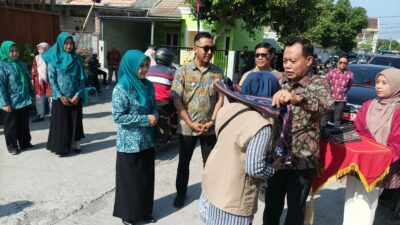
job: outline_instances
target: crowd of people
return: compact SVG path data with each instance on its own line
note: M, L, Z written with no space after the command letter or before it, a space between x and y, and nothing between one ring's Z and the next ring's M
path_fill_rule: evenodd
M20 60L16 43L5 40L0 47L0 106L5 113L4 128L7 148L10 154L18 154L20 150L33 148L29 127L29 112L31 105L35 102L37 113L34 123L44 119L46 98L49 103L51 115L47 149L61 156L74 152L81 152L80 140L84 137L82 118L82 93L89 78L99 90L98 74L103 74L103 85L110 85L114 73L116 82L112 95L112 119L117 125L116 152L116 189L113 216L121 218L123 224L130 225L142 220L149 224L158 221L153 216L155 170L155 128L162 113L176 110L178 115L179 159L176 177L176 195L171 205L181 209L185 204L188 189L189 169L195 146L199 140L203 159L202 192L199 201L199 217L206 225L251 225L258 206L258 198L261 187L265 186L265 206L263 216L263 225L279 225L286 197L287 211L284 225L303 225L305 219L306 203L314 177L319 173L320 141L321 132L333 114L335 127L341 125L340 116L354 75L347 69L348 59L345 55L339 58L338 68L329 72L325 77L313 74L314 50L310 41L302 38L296 38L286 42L283 51L283 72L276 71L269 65L275 53L271 45L264 43L256 44L254 57L255 67L243 75L238 86L232 84L224 75L221 69L211 63L216 47L210 32L199 32L194 38L194 59L175 72L171 66L173 54L167 49L161 49L146 54L139 50L128 50L122 57L114 43L107 55L109 76L101 72L96 53L88 61L89 69L87 74L83 59L76 54L72 35L62 31L53 47L44 42L37 45L38 54L35 58L30 73L25 63ZM359 135L371 139L391 150L393 158L389 173L371 192L367 192L357 175L347 176L343 224L372 225L379 197L383 189L400 189L400 70L391 67L377 74L375 86L377 97L364 103L358 113L354 126ZM151 66L151 54L155 54L155 65Z

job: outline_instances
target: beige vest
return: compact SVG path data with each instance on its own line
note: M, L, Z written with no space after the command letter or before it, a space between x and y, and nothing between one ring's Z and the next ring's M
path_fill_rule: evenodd
M248 111L241 114L235 118L219 133L222 125L229 119L239 111L248 107L239 103L226 104L219 112L216 121L216 132L218 136L217 142L214 148L211 152L208 158L203 172L202 183L202 190L206 198L216 207L224 211L235 215L244 216L254 215L257 211L257 207L260 179L249 177L245 172L245 161L247 146L250 141L261 128L271 123L272 119L268 120L255 111Z

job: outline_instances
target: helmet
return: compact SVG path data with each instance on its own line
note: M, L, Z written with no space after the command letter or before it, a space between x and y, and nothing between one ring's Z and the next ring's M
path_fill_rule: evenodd
M161 48L157 50L155 56L155 60L157 64L161 64L170 67L172 63L174 54L173 53L170 49L166 48Z

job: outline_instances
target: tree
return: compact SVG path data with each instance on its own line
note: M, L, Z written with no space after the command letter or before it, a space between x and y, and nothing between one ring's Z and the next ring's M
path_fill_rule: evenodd
M242 19L244 22L244 29L253 35L256 29L261 29L264 25L269 25L277 32L280 37L280 41L284 41L293 36L303 34L311 26L315 23L315 18L318 14L317 5L323 0L236 0L201 0L200 19L204 20L215 27L219 27L215 39L217 39L228 29L234 25L237 19ZM191 6L193 15L196 15L196 0L186 0Z
M382 50L400 50L400 43L398 41L394 40L382 39L378 39L377 45L377 49Z
M349 0L339 0L335 3L331 0L324 0L324 2L319 5L321 12L317 18L316 17L317 22L315 26L311 28L307 36L313 41L325 48L336 48L346 52L351 51L356 45L356 37L362 30L368 26L368 18L365 9L361 7L352 8Z

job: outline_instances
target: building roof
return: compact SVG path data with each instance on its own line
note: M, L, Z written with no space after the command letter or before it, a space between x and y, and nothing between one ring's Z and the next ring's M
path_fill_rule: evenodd
M96 3L97 6L107 6L126 7L133 6L136 2L136 0L101 0L101 2L100 3ZM94 1L90 0L63 0L61 1L57 1L58 4L77 5L92 5Z
M181 18L181 13L179 9L179 7L187 7L185 0L159 0L153 5L153 9L152 7L149 12L149 16L156 17L168 17Z
M378 29L378 19L376 18L368 18L368 29Z

